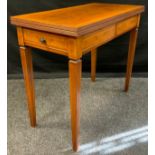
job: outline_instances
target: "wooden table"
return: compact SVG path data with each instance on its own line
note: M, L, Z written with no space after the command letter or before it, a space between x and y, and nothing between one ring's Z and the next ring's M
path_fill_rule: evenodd
M41 49L45 51L62 55L69 57L69 68L70 90L70 100L71 118L72 138L72 142L73 150L76 151L78 150L79 142L79 131L80 123L79 119L80 109L80 90L81 72L82 62L81 60L82 56L91 51L91 77L92 81L95 81L96 67L96 56L97 52L96 48L100 46L129 31L130 31L130 37L128 57L126 78L125 85L125 91L127 91L129 87L129 83L131 75L134 58L137 36L138 29L140 20L140 15L144 10L144 6L140 5L122 5L118 4L96 3L91 3L82 5L59 9L15 16L11 17L11 23L17 26L17 30L18 40L25 83L26 90L28 101L28 107L30 119L31 126L35 128L36 124L35 95L34 88L33 73L32 64L31 47Z

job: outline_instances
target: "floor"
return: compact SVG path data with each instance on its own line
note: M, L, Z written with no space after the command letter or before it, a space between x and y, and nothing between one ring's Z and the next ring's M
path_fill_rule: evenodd
M148 150L147 129L148 120L147 116L148 108L148 78L132 78L129 92L127 93L123 92L124 82L124 78L97 78L95 83L88 78L82 78L81 107L81 112L80 121L81 125L80 130L80 150L76 153L72 152L71 145L70 117L69 96L69 82L67 78L59 78L57 79L36 79L35 81L37 114L37 128L31 128L29 123L24 85L24 81L20 79L14 80L8 80L8 155L107 155L147 155Z

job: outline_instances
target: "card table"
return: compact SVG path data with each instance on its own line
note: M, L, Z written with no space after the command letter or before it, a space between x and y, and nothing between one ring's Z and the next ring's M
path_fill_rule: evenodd
M33 76L33 72L31 51L31 47L43 50L44 51L53 53L61 55L68 57L69 61L68 65L69 67L70 98L71 121L72 137L72 146L74 151L77 151L79 146L79 138L80 122L79 118L80 112L80 87L82 62L81 59L86 53L91 52L91 77L92 81L95 81L96 73L96 69L97 47L98 47L116 38L125 33L130 31L130 35L128 55L126 76L125 81L125 91L128 91L132 70L135 52L138 29L140 21L140 16L144 9L144 5L130 5L106 3L90 3L86 4L59 9L13 16L12 15L10 19L12 24L16 26L22 66L28 102L28 108L31 126L34 127L36 126L36 120L35 97Z

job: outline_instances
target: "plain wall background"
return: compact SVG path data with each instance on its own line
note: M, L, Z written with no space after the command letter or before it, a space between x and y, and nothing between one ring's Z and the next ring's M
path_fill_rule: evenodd
M61 1L63 0L33 0L29 1L21 0L8 0L8 47L8 51L7 55L8 59L7 63L8 69L8 74L21 74L22 72L19 52L17 40L16 29L13 25L10 24L9 16L15 15L34 12L39 11L49 10L66 7L76 5L88 3L93 2L119 3L128 4L140 4L145 5L145 12L142 14L138 37L136 52L133 71L136 72L147 72L148 64L148 4L147 0L102 0L98 1L92 0L74 0L76 1L67 0ZM125 72L126 66L128 48L129 38L129 33L128 33L98 48L97 71L102 73L109 72ZM50 53L35 49L32 49L34 70L35 72L48 73L63 72L67 72L68 68L68 58L66 57ZM82 59L83 63L83 72L90 72L90 54L86 54Z

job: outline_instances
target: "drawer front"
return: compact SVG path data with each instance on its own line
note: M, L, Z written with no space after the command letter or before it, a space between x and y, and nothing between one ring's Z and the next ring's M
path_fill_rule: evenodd
M40 48L41 49L50 51L51 50L58 53L58 51L60 55L62 51L63 56L68 54L66 53L68 48L67 38L64 36L48 33L40 31L33 30L29 29L23 29L23 31L24 41L26 45L29 45L36 48Z
M117 36L126 32L135 27L136 27L138 20L138 16L133 16L135 17L132 17L123 21L120 22L116 24L116 34Z
M84 52L92 48L97 47L111 40L115 37L115 25L111 25L111 26L106 27L97 31L91 33L87 35L84 35L82 39L82 48Z

